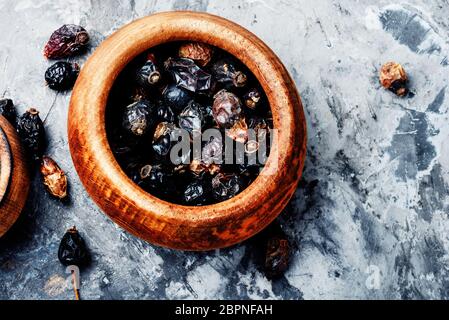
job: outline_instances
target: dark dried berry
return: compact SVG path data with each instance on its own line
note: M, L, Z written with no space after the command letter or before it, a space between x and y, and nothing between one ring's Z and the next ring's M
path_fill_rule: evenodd
M285 235L283 236L279 235L275 235L268 239L266 251L265 264L265 271L268 278L277 278L282 275L287 269L289 265L290 255L290 247L289 242Z
M191 101L192 97L189 92L175 85L169 85L163 90L162 94L164 101L167 105L171 107L175 110L180 111L184 109L190 101Z
M16 110L14 106L13 101L10 99L0 99L0 115L4 116L11 124L15 125L16 119Z
M152 113L154 109L154 105L149 101L145 100L141 100L130 105L126 107L123 117L122 125L125 131L135 136L142 136L148 132L152 128L154 124L154 120L152 116Z
M172 75L176 83L176 85L192 92L196 92L205 91L209 90L211 85L211 75L206 72L197 66L193 60L185 58L176 58L178 59L169 58L165 63L165 67Z
M133 179L139 186L148 191L158 196L164 196L173 197L177 193L177 189L171 172L160 164L152 165L148 164L141 167L140 168L137 175L135 175Z
M157 67L154 55L150 54L149 56L148 54L147 60L137 73L137 80L140 85L144 86L153 85L157 84L160 80L161 78L161 74L159 68Z
M240 143L244 143L247 141L248 137L248 127L245 118L242 118L237 121L234 124L231 128L226 130L226 135L235 141L236 141Z
M187 43L182 45L179 49L179 56L183 58L188 58L194 60L199 66L203 67L207 65L210 61L212 57L213 52L213 48L207 44L196 42Z
M89 41L89 36L87 32L83 27L76 25L71 24L67 24L54 31L46 45L44 49L44 56L49 59L54 59L65 58L80 53L87 45Z
M380 73L380 81L382 86L387 89L399 96L405 96L408 92L407 83L408 81L406 73L404 69L400 64L393 62L388 62L382 66Z
M247 76L243 72L236 70L235 65L230 62L225 60L221 60L217 62L212 66L212 73L216 81L223 84L236 87L242 87L246 85L247 81Z
M50 88L58 91L67 90L72 88L78 76L80 70L79 65L75 63L70 63L62 61L57 62L48 68L45 73L45 80Z
M237 195L241 191L243 187L241 179L238 175L234 174L228 174L218 173L212 180L212 194L215 200L219 201L223 201L231 198Z
M64 172L58 165L54 160L47 156L43 156L42 158L40 170L43 178L43 182L47 189L50 194L57 198L62 199L67 196L67 178Z
M234 94L225 90L221 90L214 96L214 100L212 110L214 118L216 122L220 127L227 128L231 128L235 122L239 120L242 112L241 103L238 97Z
M211 162L207 163L197 159L193 159L190 163L189 165L189 169L192 174L196 177L202 176L204 172L210 173L208 174L214 175L220 172L222 167L218 164Z
M180 114L178 118L179 118L179 127L183 129L188 131L192 134L195 131L201 134L201 130L204 121L203 117L202 108L199 104L192 100L187 106Z
M188 184L185 190L184 191L184 201L186 204L193 205L198 205L202 204L207 200L206 195L207 197L207 188L205 184L205 181L201 180L197 180L199 181L193 181L192 183Z
M254 88L249 91L243 96L243 99L245 106L253 110L258 106L260 102L262 97L258 89L257 89Z
M159 124L156 128L155 133L153 139L153 143L152 147L155 155L157 159L169 161L170 159L170 153L173 146L178 143L177 134L178 136L179 129L174 126L173 124L164 122Z
M61 241L58 252L58 258L61 263L66 266L73 265L80 267L86 265L89 260L89 254L87 248L83 239L77 231L76 227L72 227L66 232Z
M175 115L171 107L160 101L157 102L156 113L157 118L159 121L163 121L167 122L172 123L175 121Z
M217 164L221 164L223 160L223 141L220 136L220 138L216 137L213 137L203 146L202 151L202 162L209 165L214 163Z
M44 126L42 121L39 116L39 113L36 109L32 108L27 111L18 119L17 126L17 131L28 153L32 160L39 160L41 157L45 148L45 135Z

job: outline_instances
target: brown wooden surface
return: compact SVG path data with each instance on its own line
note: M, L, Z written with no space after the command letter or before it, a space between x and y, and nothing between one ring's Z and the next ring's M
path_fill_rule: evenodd
M10 179L12 168L11 153L8 141L6 135L0 127L0 204L3 198L6 194Z
M11 173L8 187L4 196L0 203L0 238L5 234L18 218L25 204L28 193L30 181L25 159L19 139L13 127L4 117L0 116L0 128L5 134L9 145L11 165ZM1 170L3 170L3 165L1 165ZM4 158L1 154L0 158Z
M301 102L293 81L276 55L256 36L238 25L222 18L204 13L182 12L170 12L156 14L133 22L117 31L100 45L84 66L73 91L70 107L68 126L70 150L77 171L88 192L99 206L117 223L130 232L154 244L183 250L205 250L229 246L245 240L261 230L274 220L287 204L296 189L303 168L306 151L306 125ZM108 145L104 122L104 116L108 94L113 83L124 66L140 53L161 43L180 40L202 41L226 50L241 60L257 77L268 97L272 110L275 129L279 129L279 142L274 145L267 163L261 175L243 192L230 200L214 205L199 207L188 207L169 203L151 196L134 184L119 167ZM271 171L273 175L263 175Z

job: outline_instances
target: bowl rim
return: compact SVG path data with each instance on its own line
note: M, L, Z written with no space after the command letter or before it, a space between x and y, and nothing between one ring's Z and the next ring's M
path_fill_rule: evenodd
M141 228L137 225L149 219L157 219L163 223L180 222L184 225L194 227L200 223L203 228L217 227L226 222L244 218L249 206L261 206L263 202L271 197L269 193L286 180L295 184L295 189L301 175L304 163L303 159L295 163L296 158L305 153L307 135L302 104L294 83L281 61L265 43L248 30L224 18L206 13L186 11L174 11L155 14L135 20L116 31L98 47L83 67L73 90L70 106L68 125L70 150L77 172L83 165L97 171L97 176L102 177L101 181L94 177L80 177L87 190L104 190L106 198L111 202L115 201L116 211L132 212L132 216L124 218L116 212L108 212L105 208L104 199L91 195L104 211L116 222L131 231ZM215 204L197 207L174 204L158 198L148 193L132 182L119 165L112 152L107 138L105 120L105 112L110 90L122 69L138 55L151 48L164 43L184 40L205 42L228 52L245 64L258 80L266 94L272 111L274 127L279 129L278 143L274 143L267 161L261 173L249 186L236 196L228 200ZM276 170L284 166L294 165L294 177L285 176L292 170ZM293 143L299 143L298 150L292 155L288 146ZM80 132L79 121L85 121L89 127ZM75 145L81 140L77 140L83 133L87 135L82 142L82 146ZM138 214L129 209L130 206L143 209ZM77 107L82 109L82 115L73 114ZM78 154L80 150L84 151L87 155ZM90 81L93 76L97 76L96 81ZM270 169L273 175L265 175ZM293 193L282 196L290 198ZM279 213L270 218L271 222ZM103 161L102 166L95 165Z

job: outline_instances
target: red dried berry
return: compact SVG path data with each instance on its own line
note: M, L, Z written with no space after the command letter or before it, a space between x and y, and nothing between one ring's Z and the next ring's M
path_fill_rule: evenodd
M71 24L67 24L54 31L44 48L44 56L49 59L54 59L65 58L77 54L86 47L89 41L89 36L86 30L82 27L77 25Z

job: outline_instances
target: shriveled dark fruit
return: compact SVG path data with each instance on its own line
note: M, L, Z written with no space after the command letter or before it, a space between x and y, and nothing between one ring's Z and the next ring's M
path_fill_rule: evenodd
M406 73L403 67L398 63L392 62L388 62L382 66L380 73L380 81L382 86L387 89L399 96L405 96L408 92L407 84L408 80Z
M49 193L55 197L60 199L64 199L67 195L67 178L64 172L58 165L54 160L47 156L43 156L42 159L40 169L43 178L43 182L47 189Z
M183 110L192 99L192 98L191 94L187 91L177 86L172 84L165 87L162 93L163 98L165 103L169 106L173 108L175 110L179 111Z
M165 195L166 196L172 197L177 194L177 189L171 172L167 168L160 164L148 164L143 166L139 169L138 174L134 179L137 184L144 189L153 193L157 196Z
M0 115L4 116L9 122L15 126L16 120L16 110L14 106L13 101L10 99L0 99Z
M192 100L189 103L184 110L180 113L178 117L179 121L179 127L187 131L192 134L195 131L200 133L203 125L204 121L202 110L202 106Z
M253 110L259 105L262 97L261 94L258 89L254 88L249 91L243 96L243 101L245 106Z
M231 128L234 124L234 123L240 119L242 111L240 99L234 94L230 92L225 90L221 90L214 96L214 100L212 108L213 116L215 120L219 127L226 128Z
M155 57L152 53L147 56L147 60L143 66L138 70L137 75L137 80L139 84L143 86L153 85L158 84L161 78L161 73L156 63Z
M246 86L247 81L247 76L241 71L237 70L233 63L229 61L225 60L221 60L213 64L212 69L212 74L217 82L230 86L233 86L238 88Z
M158 124L155 131L153 138L153 144L152 146L154 155L157 159L167 161L172 160L176 159L170 159L171 150L174 145L178 143L177 136L179 129L175 125L171 123L164 122Z
M75 226L67 230L62 239L59 246L58 254L58 258L61 263L66 266L75 265L79 267L84 266L88 263L89 259L89 253L87 249L86 245L83 239L80 235Z
M186 43L180 46L179 50L178 55L183 58L188 58L194 60L199 66L203 67L207 65L210 61L212 57L213 53L213 48L205 43L195 42L189 42L191 43Z
M79 53L84 49L85 49L89 41L89 36L86 30L82 27L77 25L71 24L67 24L54 31L44 48L44 56L49 59L56 59L69 57L75 55Z
M213 115L212 109L212 105L211 104L207 104L203 106L202 110L204 122L204 126L207 127L212 127L216 126L216 124Z
M126 107L126 109L123 115L122 126L126 132L135 136L143 136L153 127L154 123L154 118L152 117L152 113L154 110L154 104L147 100L140 100Z
M202 176L204 173L208 173L212 175L214 175L220 172L222 167L218 164L210 162L207 163L197 159L193 159L190 163L189 165L189 169L192 174L196 177Z
M170 72L174 79L177 86L181 87L192 92L196 92L205 91L209 90L211 85L211 75L206 72L196 65L194 61L190 59L184 58L169 58L165 63L165 68Z
M206 164L210 164L214 163L217 164L221 164L223 161L223 151L224 147L223 145L223 141L221 138L213 137L203 146L202 151L202 162Z
M199 181L194 181L187 185L187 186L184 191L183 198L184 196L184 202L189 205L198 205L202 204L207 201L207 189L206 182L203 180L197 180Z
M245 118L240 118L239 120L235 122L233 126L229 129L226 130L226 135L235 141L239 142L240 143L245 143L248 139L248 126L246 122Z
M45 80L48 86L52 89L60 91L67 90L72 88L78 76L80 69L78 64L74 63L70 63L61 61L55 63L48 68L45 73Z
M36 109L32 108L27 111L18 119L17 124L17 131L29 155L32 160L38 160L40 159L45 148L45 135L44 126L42 121L39 116L39 113Z
M241 191L243 187L241 179L238 175L234 174L228 174L218 173L212 180L212 194L215 200L219 201L223 201L231 198L237 195Z
M140 86L134 88L133 89L130 96L130 101L135 102L143 100L150 100L150 95L147 89L143 88Z
M290 247L288 239L285 235L275 235L268 239L267 243L265 259L265 272L268 278L277 278L283 275L289 266L290 254Z

